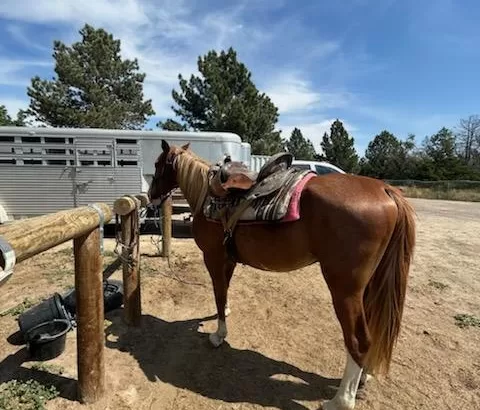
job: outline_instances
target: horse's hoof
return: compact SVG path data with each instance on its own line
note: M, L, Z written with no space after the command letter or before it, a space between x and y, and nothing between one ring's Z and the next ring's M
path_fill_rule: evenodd
M212 344L214 347L218 347L223 343L224 339L225 338L220 337L217 333L212 333L209 335L209 339Z
M333 399L334 400L330 400L323 403L321 409L324 410L354 410L355 404L356 403L340 403L337 400Z

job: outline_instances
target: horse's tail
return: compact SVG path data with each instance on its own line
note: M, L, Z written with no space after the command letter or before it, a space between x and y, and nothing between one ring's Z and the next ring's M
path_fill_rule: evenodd
M392 186L387 185L385 191L395 202L398 210L397 219L392 235L381 260L373 275L364 295L364 303L366 318L371 336L371 346L366 356L365 368L371 374L380 373L386 374L389 370L392 354L400 330L406 292L409 270L415 244L415 212L413 208L407 201L400 191Z

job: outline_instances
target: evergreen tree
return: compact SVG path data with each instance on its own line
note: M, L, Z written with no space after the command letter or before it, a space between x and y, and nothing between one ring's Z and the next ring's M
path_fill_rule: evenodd
M326 160L341 168L346 172L355 173L358 169L358 163L359 159L354 147L354 138L349 136L348 132L345 129L342 122L337 119L332 123L329 136L326 132L324 135L321 144Z
M404 142L400 141L390 132L384 130L373 139L369 144L365 153L365 157L361 162L361 174L383 179L401 179L406 178L412 165L409 161L408 153L414 147L413 136L410 136L408 140Z
M139 68L137 60L122 60L120 54L120 40L116 40L103 29L96 29L87 24L80 31L81 41L68 46L59 41L54 41L54 50L55 70L57 77L52 80L43 80L36 76L32 80L27 92L31 99L29 111L38 121L57 127L84 127L138 129L143 127L149 116L155 114L150 100L143 101L143 85L145 74L138 72Z
M314 160L316 153L314 147L312 143L309 139L306 139L298 128L294 128L291 134L290 138L286 143L287 150L298 160Z
M424 143L425 160L430 163L431 170L433 179L444 180L469 178L473 172L473 169L469 168L465 160L456 154L457 148L456 139L452 131L443 126L437 133L429 137L425 138Z
M188 81L179 75L179 81L180 91L172 90L172 97L177 106L172 106L172 110L183 121L186 128L198 131L209 131L232 132L238 134L242 140L251 144L253 154L273 154L284 150L284 145L279 132L274 130L278 117L278 110L267 95L258 91L251 78L251 74L243 63L239 62L235 51L230 47L227 51L210 51L202 57L198 57L198 68L200 76L192 75ZM166 123L177 122L169 119Z
M166 121L162 122L161 121L157 123L157 127L164 129L162 130L177 131L187 131L187 127L183 124L181 124L178 122L172 119L167 119Z
M0 105L0 126L26 126L27 124L26 120L27 116L27 114L25 110L21 110L21 109L17 112L17 116L16 119L12 119L8 113L7 109L4 105Z

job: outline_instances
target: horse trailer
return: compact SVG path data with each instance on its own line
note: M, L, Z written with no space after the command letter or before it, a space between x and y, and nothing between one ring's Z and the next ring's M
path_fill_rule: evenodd
M199 156L213 163L222 161L227 154L234 160L242 161L250 166L250 144L242 142L240 137L233 133L215 132L149 131L77 128L19 127L0 127L0 223L10 220L42 215L73 207L82 206L95 202L105 202L111 205L119 197L125 194L147 193L154 171L156 158L161 152L161 138L174 145L190 144L191 149Z

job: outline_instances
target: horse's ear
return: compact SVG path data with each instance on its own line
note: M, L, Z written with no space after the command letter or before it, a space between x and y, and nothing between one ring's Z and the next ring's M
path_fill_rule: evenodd
M186 151L187 150L188 150L190 146L190 142L186 143L186 144L182 146L182 149Z
M166 141L162 139L161 143L162 145L162 149L164 152L168 152L170 150L170 146L169 145Z

